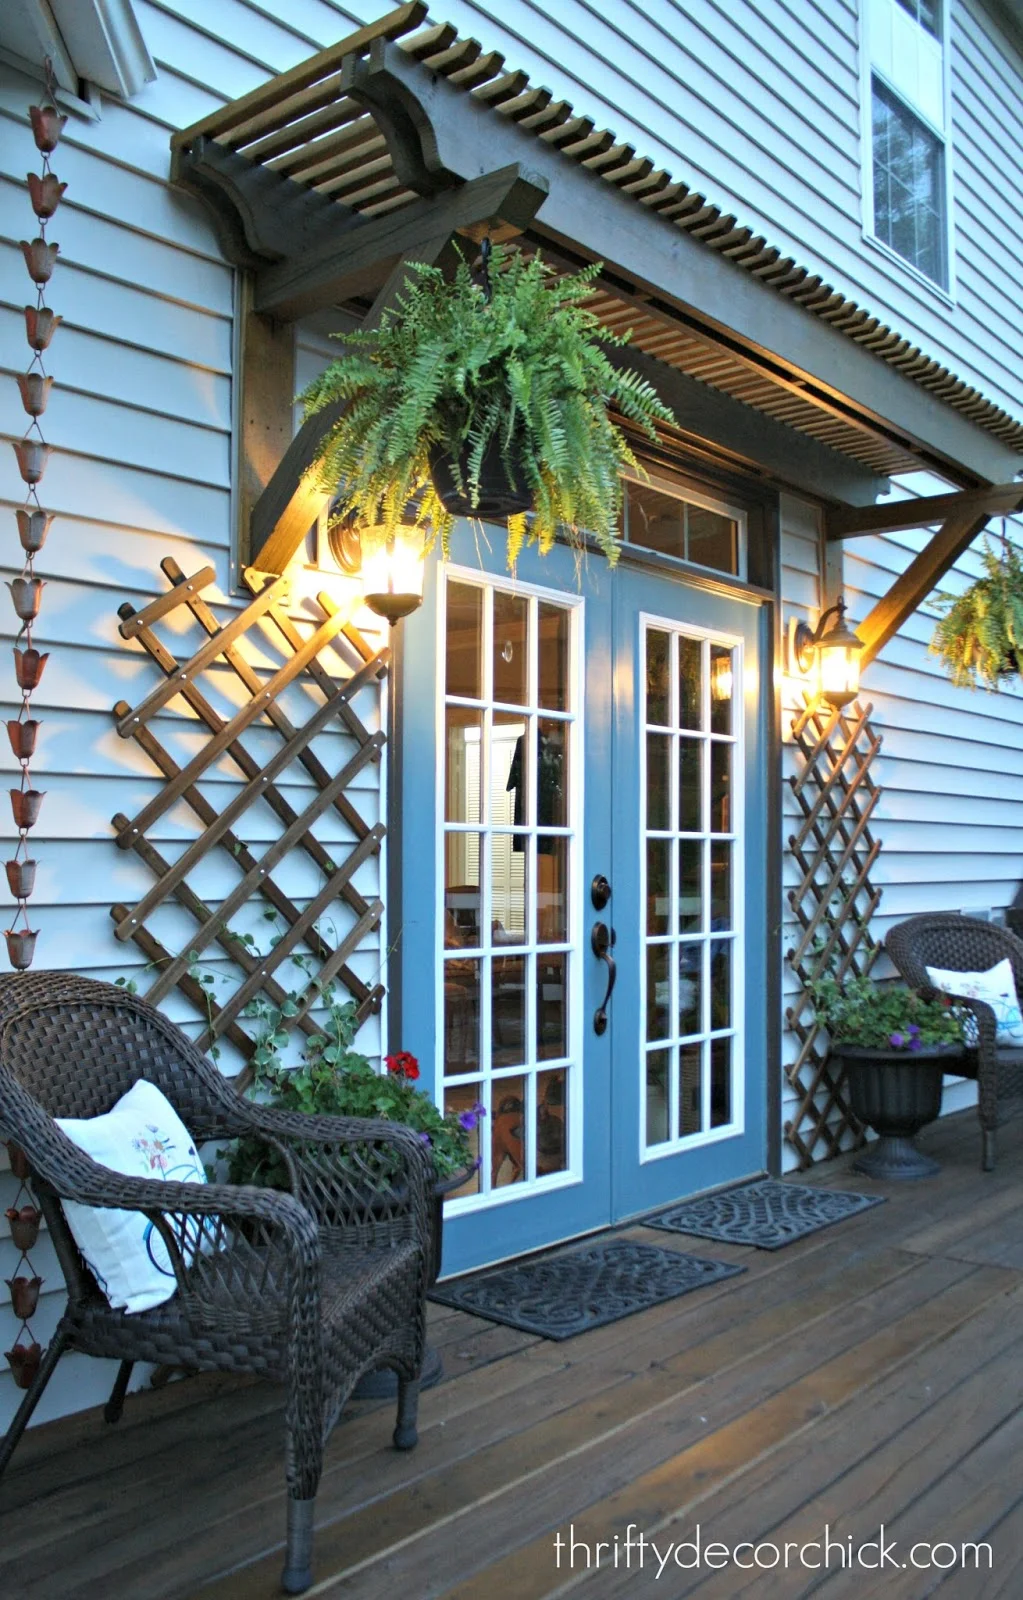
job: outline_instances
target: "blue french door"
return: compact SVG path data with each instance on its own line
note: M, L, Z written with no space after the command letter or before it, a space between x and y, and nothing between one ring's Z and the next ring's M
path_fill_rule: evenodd
M570 549L522 553L514 579L505 570L503 533L491 531L492 547L462 524L447 562L430 561L423 607L403 625L402 915L388 936L402 975L402 1047L414 1051L440 1105L473 1121L480 1170L446 1205L444 1270L447 1274L536 1249L763 1167L764 863L759 611L755 604L595 558L578 565Z

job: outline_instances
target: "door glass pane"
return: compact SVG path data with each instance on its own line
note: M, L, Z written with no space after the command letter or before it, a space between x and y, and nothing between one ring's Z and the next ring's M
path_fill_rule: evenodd
M447 948L478 948L482 942L482 909L480 869L482 838L478 833L449 832L445 839L445 898L444 943Z
M567 1170L568 1129L567 1076L565 1068L539 1073L537 1079L537 1100L536 1159L538 1176Z
M542 827L562 827L568 824L568 754L567 745L569 725L563 721L543 718L538 721L537 774L537 824Z
M711 880L711 927L714 932L732 928L731 873L731 857L733 846L727 842L714 842L710 844Z
M496 1067L521 1065L526 1059L526 956L504 957L495 956L491 964L492 979L491 992L492 1065Z
M446 693L450 696L479 700L483 698L482 666L482 626L484 591L481 586L449 582L447 588L446 675Z
M529 603L527 597L495 589L493 599L493 667L494 701L524 706L527 702L528 666L529 659L527 637Z
M530 776L532 769L528 720L514 713L493 712L490 745L490 763L489 822L497 825L523 827L533 820Z
M701 828L701 773L703 742L690 738L681 738L679 742L679 832L699 832Z
M702 670L703 646L700 640L683 636L679 640L679 726L687 729L700 730L702 723Z
M453 958L444 962L444 1061L446 1074L458 1074L478 1071L480 1063L480 1011L481 961L477 959Z
M448 706L446 713L446 793L445 820L459 822L480 822L480 780L482 725L483 712L459 706Z
M697 1044L679 1046L679 1099L680 1133L682 1137L700 1132L702 1128L702 1046Z
M491 942L495 948L526 943L530 938L528 892L528 872L529 840L526 834L493 833L490 840L491 876Z
M732 1024L731 1008L733 943L728 938L712 941L710 948L711 993L710 998L711 1010L710 1025L713 1030L729 1028Z
M537 990L536 997L537 1058L541 1060L562 1059L568 1055L567 971L568 959L567 952L543 952L536 957Z
M711 1127L717 1127L733 1121L731 1098L731 1065L733 1038L727 1037L712 1040L710 1045L711 1057L710 1071L711 1083Z
M668 830L671 826L671 792L670 765L672 750L671 736L648 732L646 736L647 817L646 826L652 830Z
M670 870L672 845L669 839L649 838L647 842L647 933L651 935L666 934L669 930L670 904Z
M492 1118L492 1186L498 1188L525 1181L528 1156L526 1138L526 1079L522 1076L495 1080L493 1085L494 1107Z
M481 1134L487 1123L487 1117L479 1118L475 1108L482 1103L480 1096L485 1091L482 1082L456 1084L447 1088L444 1097L445 1114L459 1116L472 1113L474 1125L467 1133L471 1160L477 1161L482 1151ZM453 1199L480 1192L481 1176L478 1167L465 1184L449 1197Z
M732 733L733 673L733 651L728 647L712 644L710 648L710 711L712 732L726 735Z
M711 814L710 819L710 831L716 833L726 833L731 831L730 784L733 746L729 743L713 742L710 747L711 766L710 779L711 792L710 797Z
M565 608L540 601L538 606L539 660L539 704L543 709L562 711L568 710L569 634L569 613Z
M697 840L680 840L678 845L679 855L679 904L678 931L684 933L700 931L703 924L703 878L702 867L703 843Z
M672 1053L670 1049L654 1049L646 1052L646 1141L649 1146L669 1140L669 1115L670 1105L668 1080Z
M678 1034L691 1035L701 1032L702 1026L703 942L688 942L678 946L679 987L678 996Z
M648 1040L658 1040L670 1037L672 1031L669 1024L670 989L669 978L669 958L672 947L666 943L647 946L647 985L646 1008L647 1015L646 1036Z
M648 724L667 726L670 722L670 681L671 635L650 628L646 633L646 720Z
M570 842L566 837L538 835L536 843L536 862L537 944L565 943L568 938L568 909L569 905L568 864Z

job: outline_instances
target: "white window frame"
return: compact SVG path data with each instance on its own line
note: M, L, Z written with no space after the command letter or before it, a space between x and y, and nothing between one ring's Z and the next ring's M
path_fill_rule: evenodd
M731 1037L731 1119L728 1123L651 1145L647 1144L647 1041L646 1030L647 975L646 947L647 863L646 841L647 787L645 692L637 709L641 739L638 848L639 900L641 920L637 942L640 949L638 1050L640 1103L639 1126L639 1161L641 1166L744 1135L746 1086L745 939L746 826L745 642L741 635L643 612L638 617L638 662L646 663L646 636L651 629L721 645L733 650L737 669L733 676L733 729L730 737L733 753L733 825L727 838L733 843L732 870L733 908L731 938L732 1026L726 1030L701 1029L701 1042L707 1043L715 1037ZM669 1126L678 1126L678 1074L675 1070L669 1088ZM709 1050L703 1064L701 1088L703 1106L710 1107ZM703 761L701 816L708 816L709 761ZM671 763L673 815L678 816L678 762ZM677 728L677 673L671 672L671 722ZM709 675L704 675L702 724L709 730ZM705 856L703 897L709 913L709 884L706 880L709 858ZM668 940L668 949L677 953L685 939L675 935ZM687 942L711 943L714 935L709 930ZM709 1015L709 994L704 984L703 1011ZM676 1065L678 1043L672 1045Z
M579 1185L584 1179L583 1161L585 1100L583 1079L586 1036L584 1022L584 887L582 882L584 798L584 648L585 602L582 595L446 562L439 565L436 653L436 804L435 879L438 889L434 931L436 1068L434 1082L434 1100L443 1111L445 1086L459 1082L457 1077L445 1078L443 1055L444 1025L444 976L445 772L446 640L447 586L450 581L474 585L491 594L499 590L557 604L570 613L569 670L574 699L568 746L571 803L568 822L574 846L569 887L568 966L569 988L567 1057L491 1074L491 1084L520 1074L528 1080L527 1117L530 1163L535 1162L536 1119L535 1086L538 1074L566 1064L568 1138L564 1171L445 1201L445 1216L456 1217ZM488 986L481 984L481 1029L488 1027ZM490 1115L481 1123L481 1145L492 1138ZM486 919L490 889L481 870L481 891ZM520 948L527 957L538 955L536 938ZM493 601L484 600L484 630L488 627ZM489 682L483 682L484 702L493 706ZM527 1031L535 1000L527 997ZM524 714L544 714L531 705ZM530 700L535 700L535 685L531 685Z
M896 0L860 0L860 100L862 235L867 246L880 254L950 307L956 305L957 283L955 251L952 113L949 37L951 0L940 0L941 31L939 40L912 18ZM942 171L944 195L945 255L948 282L943 285L930 278L875 233L873 125L873 80L876 76L888 93L938 139L943 149ZM885 7L900 14L902 26L916 29L941 51L941 79L942 121L939 125L923 104L914 100L903 85L894 82L891 74L875 60L871 40L871 14Z

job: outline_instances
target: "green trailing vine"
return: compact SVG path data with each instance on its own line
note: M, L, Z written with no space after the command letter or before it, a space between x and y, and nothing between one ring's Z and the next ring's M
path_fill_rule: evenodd
M934 602L943 613L935 628L930 650L941 658L943 667L957 686L975 688L982 683L993 690L1012 677L1023 674L1023 554L1007 539L998 553L985 538L981 556L985 572L961 594L939 593Z
M601 268L598 262L571 276L560 276L537 254L530 257L494 246L492 258L492 295L489 301L463 258L450 281L434 266L410 262L412 278L376 330L338 335L347 350L301 396L306 418L340 401L347 407L326 439L318 463L321 486L337 498L334 516L391 532L413 516L430 547L439 535L445 554L454 519L439 500L430 476L430 451L450 456L460 492L479 505L481 465L495 439L511 483L532 493L532 512L508 517L508 560L513 565L524 541L546 553L562 531L578 546L590 534L612 562L616 559L623 468L638 469L635 457L610 408L653 438L655 422L675 420L648 383L633 371L617 369L605 351L629 340L606 329L584 305ZM457 463L465 450L464 474Z

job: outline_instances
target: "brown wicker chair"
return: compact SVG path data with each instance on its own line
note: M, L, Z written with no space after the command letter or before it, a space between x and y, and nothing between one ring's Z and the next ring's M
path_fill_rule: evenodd
M909 919L888 931L884 945L905 982L931 998L936 992L928 981L927 966L965 972L987 971L1006 957L1011 961L1017 994L1023 997L1023 943L1006 929L990 923L954 914L923 914ZM1023 1095L1023 1050L997 1046L995 1011L983 1002L960 996L960 1003L971 1010L976 1021L976 1041L966 1054L964 1067L957 1069L978 1081L978 1112L983 1141L982 1167L986 1171L994 1170L997 1126L1004 1118L1004 1103L1009 1097Z
M311 1584L313 1515L325 1441L361 1374L388 1365L398 1374L397 1449L413 1448L425 1331L425 1291L432 1273L431 1200L432 1165L416 1133L389 1122L290 1115L245 1102L182 1033L156 1009L116 987L60 973L37 972L0 977L0 1129L27 1154L35 1190L67 1283L68 1303L37 1374L0 1449L2 1473L63 1351L73 1350L122 1362L105 1415L116 1422L134 1361L146 1361L195 1369L253 1373L284 1383L288 1522L284 1588L296 1594ZM89 1160L57 1127L53 1118L104 1114L141 1077L159 1086L199 1144L243 1135L263 1138L285 1158L293 1194L251 1187L171 1183L124 1177ZM130 1315L110 1308L74 1244L61 1209L60 1198L144 1212L167 1244L178 1283L174 1297L155 1309ZM196 1220L221 1248L189 1258L181 1251Z

